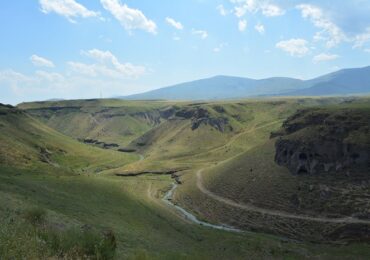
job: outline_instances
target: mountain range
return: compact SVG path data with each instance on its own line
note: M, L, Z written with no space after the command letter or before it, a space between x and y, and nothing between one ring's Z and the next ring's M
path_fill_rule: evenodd
M334 96L370 93L370 66L361 68L344 69L328 74L309 80L302 80L284 77L275 77L257 80L248 78L225 76L220 76L188 82L166 87L139 94L121 97L122 99L139 100L152 100L156 99L173 100L207 100L234 99L250 97L267 96Z

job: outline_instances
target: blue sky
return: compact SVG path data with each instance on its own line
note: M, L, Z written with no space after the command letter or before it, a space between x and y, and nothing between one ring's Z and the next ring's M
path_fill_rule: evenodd
M28 1L0 1L0 102L15 104L20 102L58 98L70 99L85 98L109 97L136 93L182 82L219 75L227 75L257 78L284 76L307 79L343 68L369 66L370 62L370 0L175 0L160 0L156 1L142 0L38 0Z

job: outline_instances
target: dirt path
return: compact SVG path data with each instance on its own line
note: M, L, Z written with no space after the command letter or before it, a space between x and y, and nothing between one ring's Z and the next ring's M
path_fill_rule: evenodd
M227 205L248 211L276 217L318 222L325 223L350 224L366 224L370 225L370 220L363 220L350 217L338 218L316 217L305 215L299 215L287 212L258 207L250 204L239 203L227 198L222 197L207 189L202 182L202 171L206 168L204 168L197 171L196 176L196 184L198 189L204 194L215 200ZM173 194L178 185L174 183L172 189L165 194L162 200L168 205L175 208L188 220L197 224L223 230L241 232L241 230L223 225L215 225L205 222L199 220L193 215L184 209L172 202ZM242 135L253 132L260 129L282 122L284 120L277 120L272 122L244 131L234 136L224 145L208 151L209 152L213 152L223 148L231 144L235 141ZM231 159L229 158L223 161L225 162Z
M277 217L294 219L301 220L320 222L331 223L354 224L370 224L370 220L363 220L350 217L340 218L315 217L303 215L298 215L287 212L275 210L268 209L259 207L249 204L238 203L234 201L227 198L222 197L210 191L203 185L202 180L202 174L201 176L203 170L198 170L197 174L197 186L200 191L213 199L225 204L251 212L254 212Z
M177 205L172 202L173 194L175 190L178 186L176 183L173 183L172 187L165 195L162 199L163 202L172 207L176 209L184 218L186 220L199 225L216 229L234 232L243 232L243 231L236 228L230 227L226 225L219 225L213 224L199 220L197 217L185 209Z
M231 137L229 141L223 145L216 147L205 152L203 153L207 154L211 153L224 149L229 146L234 142L241 136L245 134L252 133L256 131L257 130L262 129L275 124L283 122L286 119L280 119L260 126L251 128L243 131Z
M196 176L196 184L198 188L201 192L215 200L228 205L248 211L277 217L295 219L299 220L312 221L326 223L331 223L354 224L370 224L370 220L363 220L355 218L350 217L338 218L316 217L304 215L298 215L287 212L269 209L258 207L251 204L247 204L239 203L227 198L218 195L210 191L203 185L202 180L202 173L203 169L197 171ZM282 122L282 120L278 120L267 124L247 130L236 135L227 143L226 142L225 146L229 145L233 142L240 136L244 134L251 133L255 131L272 125L277 123ZM225 162L231 159L229 158L223 161ZM221 149L222 147L214 149Z

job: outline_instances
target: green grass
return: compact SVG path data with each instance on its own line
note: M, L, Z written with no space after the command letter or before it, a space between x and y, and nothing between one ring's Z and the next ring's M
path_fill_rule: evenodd
M212 117L227 117L234 130L222 133L207 125L192 131L190 120L163 120L160 125L153 126L136 118L124 116L113 122L103 122L109 129L105 136L105 140L121 142L125 144L134 140L143 133L146 145L138 148L146 157L144 161L138 161L138 156L100 149L82 144L72 139L79 135L88 137L101 131L100 126L89 130L87 116L108 108L110 113L147 111L151 113L155 110L171 106L174 102L140 102L113 100L76 101L23 104L19 107L36 112L38 118L49 125L45 125L27 115L9 114L0 117L0 215L5 217L0 220L0 254L1 258L41 258L62 253L68 255L74 252L92 252L96 256L97 241L104 230L112 230L116 240L115 259L268 259L272 258L291 259L314 258L323 259L368 259L370 255L369 245L358 243L343 245L317 244L290 241L266 234L272 232L266 228L274 220L266 218L266 222L255 227L256 233L233 233L201 227L184 221L178 213L161 202L161 197L173 181L167 176L116 177L112 174L123 170L160 169L186 166L190 169L182 173L182 183L176 193L176 201L205 220L216 223L225 223L250 228L248 220L257 222L262 216L249 215L216 202L198 191L195 184L195 169L214 166L204 173L205 185L216 192L240 201L251 199L256 203L266 207L283 206L290 210L289 205L280 205L289 190L295 188L296 180L273 163L273 143L268 141L270 131L279 129L279 122L264 128L259 127L288 117L299 108L341 102L336 99L274 99L218 102L196 105L208 110ZM44 241L55 241L48 244L39 244L34 228L44 222L62 232L63 236L55 238L52 229L43 236ZM53 119L55 124L60 120L65 123L74 120L76 128L66 136L57 132L49 127ZM297 232L305 232L312 227L305 222L302 227L299 223L277 223L276 234L280 234L293 228ZM47 108L52 106L78 106L86 114L72 112L50 115ZM86 236L79 231L82 226L90 226L98 232ZM123 130L126 124L138 135L128 135ZM193 106L189 102L175 103L179 108ZM253 172L247 171L252 163ZM32 225L26 219L35 220ZM21 241L21 246L17 246L16 241ZM79 128L80 121L84 128Z

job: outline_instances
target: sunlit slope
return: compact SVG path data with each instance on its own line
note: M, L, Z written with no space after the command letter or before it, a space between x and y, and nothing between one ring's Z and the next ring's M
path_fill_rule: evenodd
M77 100L75 101L41 102L20 104L18 107L25 110L30 114L45 123L49 126L71 137L83 140L90 139L108 144L114 144L116 148L125 146L132 140L143 134L155 126L160 124L163 119L160 110L170 105L166 102L142 102L138 101L134 102L115 100Z
M133 159L118 152L89 147L58 133L16 108L0 106L0 140L1 144L0 185L0 235L0 256L7 258L20 257L43 258L60 256L61 251L56 256L51 246L31 232L36 228L24 222L24 212L35 207L44 209L47 213L45 225L62 233L74 228L79 231L86 227L101 230L109 229L114 232L117 244L116 257L121 260L130 257L136 258L177 259L181 257L191 259L232 259L251 254L257 258L271 257L275 255L290 257L298 257L303 255L295 244L285 245L284 250L280 250L281 240L256 234L247 235L228 233L192 225L183 220L171 209L162 204L161 198L172 182L168 177L145 176L136 178L126 178L106 176L97 174L70 174L83 172L96 173L109 167L116 167ZM312 253L313 255L321 254L319 250Z
M221 160L213 164L199 166L201 173L183 176L183 184L179 189L177 196L178 202L197 213L202 217L214 222L224 223L249 229L266 230L270 232L285 234L292 237L314 240L342 239L351 238L366 239L365 226L361 226L360 221L369 219L368 202L368 185L369 181L368 170L362 166L357 169L355 164L350 170L340 170L332 172L319 172L315 174L303 174L297 175L289 171L288 167L280 166L275 162L276 151L275 143L280 137L270 139L268 132L273 132L276 127L267 126L263 129L259 129L245 134L252 140L257 139L260 143L235 156ZM366 99L356 102L348 102L309 109L304 108L305 113L299 112L290 120L286 127L299 130L285 137L305 143L312 139L320 141L320 134L336 141L334 133L330 134L331 129L337 129L340 135L340 129L353 129L345 140L354 148L358 144L365 148L369 143L368 130L370 110L370 102ZM338 224L326 222L327 218L335 219L348 217L358 219L359 223L355 224ZM325 124L316 126L317 122L311 120L323 118ZM314 221L306 221L305 216L319 218ZM272 212L263 214L265 208ZM276 132L273 136L278 134L281 130ZM250 205L252 210L247 210Z
M1 105L0 108L0 157L1 165L5 165L24 168L28 167L51 166L57 169L62 168L83 171L89 171L91 170L98 171L109 168L113 168L135 160L137 156L124 154L112 151L105 151L82 144L52 129L40 122L34 119L24 112L18 109Z
M329 255L345 257L366 257L369 253L365 245L357 244L339 247L325 245L319 246L303 243L296 243L256 233L230 233L190 224L171 208L167 207L161 200L164 193L170 188L173 181L167 176L146 175L137 177L122 177L106 175L100 170L112 169L133 159L140 159L137 155L132 158L118 152L94 148L80 143L54 131L20 111L13 108L2 107L0 118L1 128L1 143L10 148L15 145L12 153L19 152L15 160L11 160L12 156L2 150L0 170L0 214L7 217L0 220L0 232L4 231L3 227L13 227L22 216L25 208L37 206L44 208L48 211L47 224L64 230L74 225L80 231L82 226L92 226L99 229L112 229L117 239L117 258L152 259L235 259L248 257L257 259L276 258L317 258ZM276 112L272 118L267 115L268 110L280 111L285 106L282 113L287 115L295 111L295 104L317 103L322 101L302 101L277 105L275 101L270 105L262 104L260 119L249 124L232 123L233 129L238 129L239 134L216 130L213 125L203 124L193 130L193 121L189 119L178 120L184 125L168 124L175 130L187 127L190 138L200 137L191 144L200 146L196 142L206 145L207 132L217 131L224 141L223 145L229 147L229 154L213 144L206 153L200 152L192 154L188 153L172 158L169 152L162 155L151 145L140 146L140 151L146 155L146 160L132 164L137 168L153 165L164 166L170 165L174 166L185 165L191 167L181 179L183 183L176 192L178 198L184 196L190 206L190 210L197 211L204 219L234 225L240 222L242 227L249 228L244 221L249 219L235 209L225 207L210 199L197 191L196 182L192 183L195 170L201 167L221 165L221 160L234 158L245 145L253 140L260 140L252 147L259 147L259 143L269 135L268 129L278 129L280 123L272 120L280 120L280 112ZM32 252L41 248L24 243L23 258L33 256ZM214 103L195 105L205 107L216 118L225 113L213 112ZM240 108L228 102L219 105L230 111ZM47 157L46 163L38 159L40 155L39 148L45 146L48 152L40 153ZM16 241L41 241L33 237L20 237ZM30 163L25 163L20 159L26 154L32 156ZM154 140L166 139L167 135L162 131ZM259 232L272 232L259 225L255 230ZM98 174L70 174L83 170ZM176 106L175 111L183 111L184 103ZM170 116L162 125L172 122ZM191 196L184 192L184 189L189 189ZM277 229L275 233L280 235L284 233ZM186 141L180 144L190 146ZM57 148L66 151L58 153ZM205 182L209 180L207 176L205 171ZM18 235L22 234L23 230L19 233L10 233ZM211 126L214 130L205 130ZM296 227L296 232L303 230ZM251 151L249 145L245 150ZM46 250L41 256L45 257ZM257 135L251 137L252 132ZM220 111L224 109L215 108Z
M215 163L234 156L263 143L270 137L271 131L277 130L285 119L298 109L320 104L328 104L342 102L342 99L269 99L265 100L254 100L215 102L196 104L183 104L178 106L171 116L166 121L150 130L142 136L130 143L130 147L137 150L146 156L144 163L140 163L140 167L160 167L164 164L174 167L192 167L201 164Z

